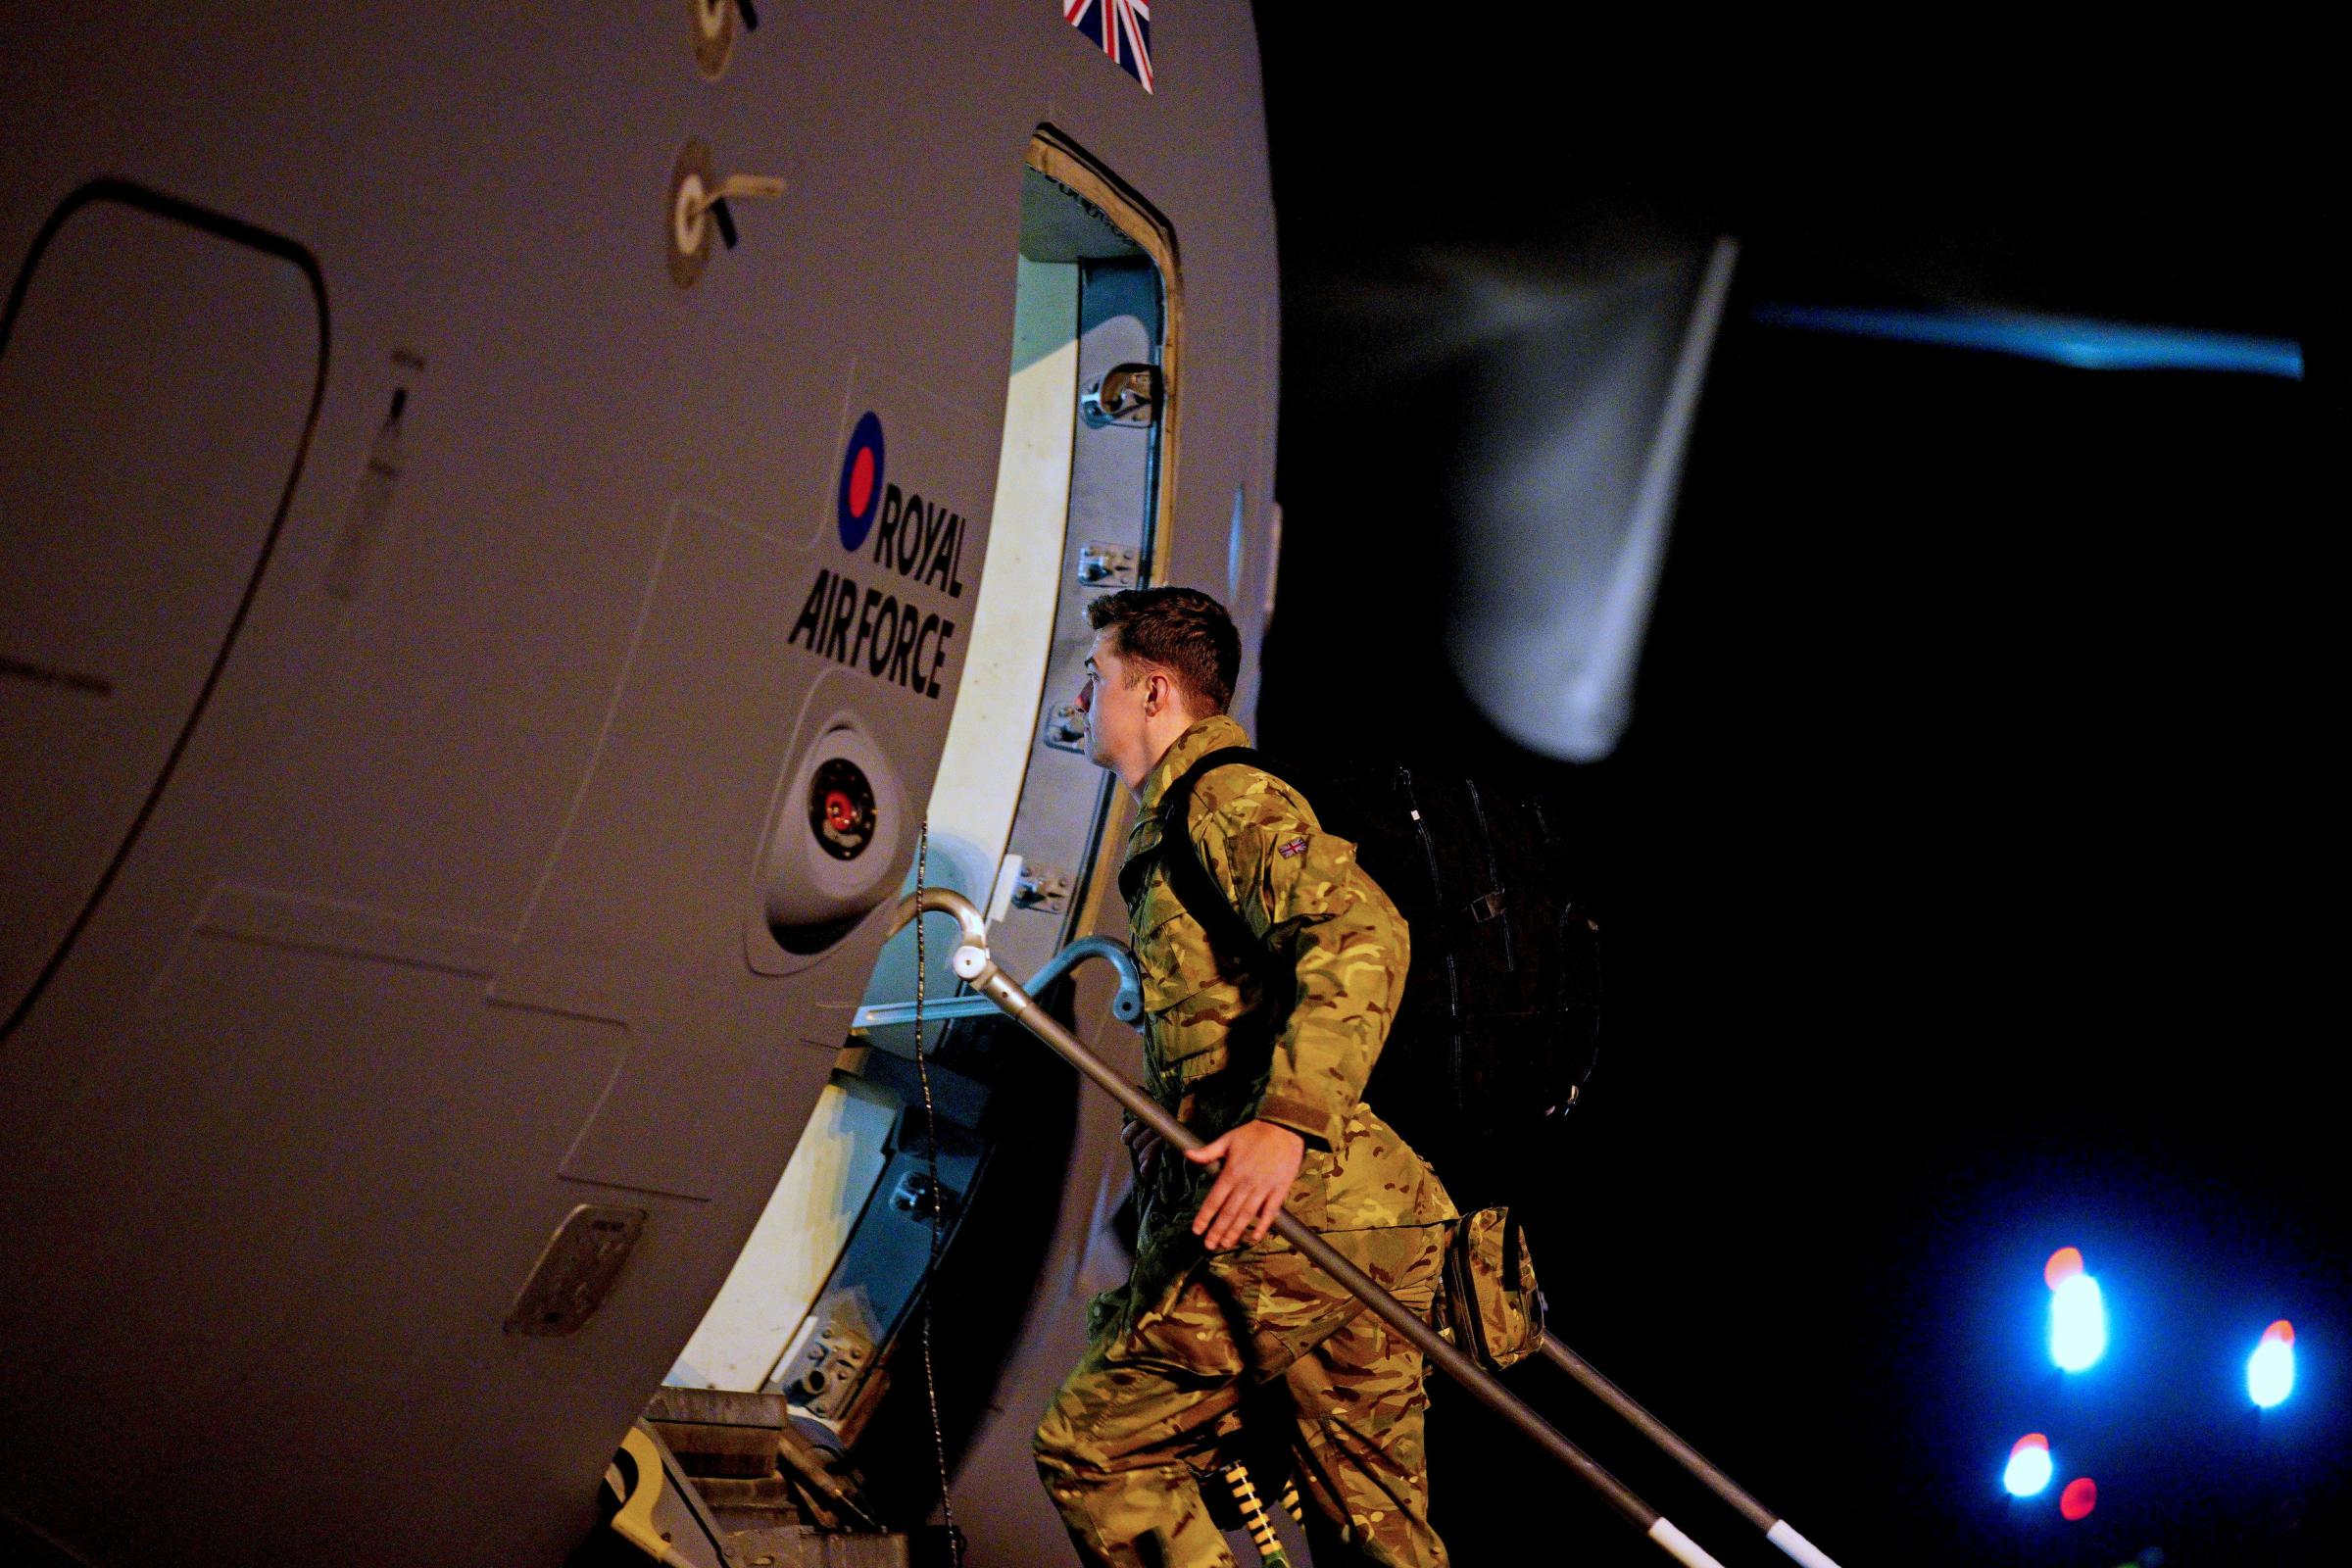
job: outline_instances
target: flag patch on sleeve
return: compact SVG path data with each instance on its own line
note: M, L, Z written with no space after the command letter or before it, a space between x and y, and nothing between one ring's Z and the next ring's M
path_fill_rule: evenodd
M1305 853L1308 846L1308 840L1302 836L1292 840L1279 846L1278 854L1284 858L1295 858Z

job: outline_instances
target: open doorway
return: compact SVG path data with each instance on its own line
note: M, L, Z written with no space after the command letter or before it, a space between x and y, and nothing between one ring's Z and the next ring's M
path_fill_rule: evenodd
M1124 840L1124 799L1091 760L1071 703L1092 638L1086 608L1100 594L1152 581L1165 551L1182 309L1172 237L1161 220L1050 128L1028 148L1012 274L1015 294L1000 467L965 667L930 800L924 877L967 895L989 915L992 952L1008 973L1033 976L1095 921ZM743 1254L667 1380L674 1387L781 1395L801 1421L821 1424L844 1448L858 1444L885 1398L892 1353L919 1299L937 1208L953 1258L959 1244L989 1252L988 1290L958 1292L959 1385L978 1385L975 1409L1035 1288L1034 1251L1046 1246L1066 1176L1076 1083L959 990L944 940L929 941L923 983L936 1151L915 1071L916 946L910 930L883 948L834 1071ZM976 1411L948 1412L960 1430Z

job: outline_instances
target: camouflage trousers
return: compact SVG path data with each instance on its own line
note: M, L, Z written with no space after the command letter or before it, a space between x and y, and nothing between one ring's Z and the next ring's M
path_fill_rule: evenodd
M1036 1463L1085 1563L1122 1568L1232 1568L1234 1560L1199 1491L1221 1437L1238 1427L1244 1409L1288 1407L1289 1444L1303 1494L1357 1561L1407 1568L1444 1568L1446 1552L1429 1525L1423 1427L1427 1405L1422 1353L1278 1237L1254 1247L1203 1256L1155 1304L1144 1305L1113 1292L1096 1302L1097 1339L1055 1396L1035 1437ZM1439 1278L1445 1225L1328 1232L1325 1240L1417 1311L1427 1313ZM1275 1477L1259 1477L1261 1492L1278 1490Z

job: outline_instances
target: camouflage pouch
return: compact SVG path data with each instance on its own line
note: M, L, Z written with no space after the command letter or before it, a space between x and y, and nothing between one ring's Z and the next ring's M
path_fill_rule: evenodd
M1458 1221L1446 1247L1444 1269L1444 1297L1446 1325L1456 1347L1491 1370L1503 1371L1542 1348L1545 1305L1524 1237L1506 1207L1494 1206L1470 1213Z

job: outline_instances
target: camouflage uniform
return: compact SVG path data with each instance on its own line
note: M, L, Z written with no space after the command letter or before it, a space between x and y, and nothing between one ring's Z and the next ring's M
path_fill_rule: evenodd
M1445 1550L1427 1525L1422 1354L1279 1238L1211 1255L1189 1230L1214 1173L1164 1151L1145 1180L1137 1261L1127 1286L1097 1298L1089 1311L1093 1344L1049 1409L1035 1440L1040 1472L1087 1563L1182 1568L1232 1563L1196 1485L1220 1436L1238 1428L1240 1407L1279 1381L1294 1421L1292 1443L1304 1494L1366 1562L1443 1565ZM1248 744L1241 726L1220 714L1187 728L1143 782L1141 818L1129 841L1129 910L1145 991L1148 1089L1204 1140L1255 1116L1298 1131L1307 1148L1285 1207L1408 1303L1425 1310L1437 1286L1445 1225L1456 1212L1435 1174L1359 1098L1401 994L1408 955L1406 926L1386 895L1354 864L1352 844L1322 832L1307 805L1280 782L1246 764L1220 768L1199 781L1189 808L1189 831L1216 884L1232 896L1255 934L1296 962L1295 1005L1276 1018L1253 980L1212 954L1204 928L1180 906L1157 860L1157 805L1174 779L1211 750Z

